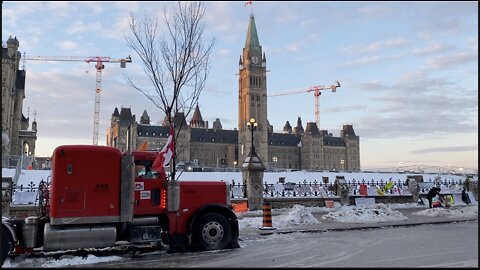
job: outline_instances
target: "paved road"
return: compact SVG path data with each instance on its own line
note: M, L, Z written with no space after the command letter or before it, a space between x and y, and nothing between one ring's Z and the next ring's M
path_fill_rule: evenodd
M442 224L432 224L404 227L376 229L319 232L315 233L295 233L266 235L253 239L241 241L241 248L230 250L177 254L167 254L163 251L109 263L102 263L80 267L139 268L162 267L166 268L185 267L201 268L212 267L224 268L229 267L383 267L478 267L478 221L472 221Z

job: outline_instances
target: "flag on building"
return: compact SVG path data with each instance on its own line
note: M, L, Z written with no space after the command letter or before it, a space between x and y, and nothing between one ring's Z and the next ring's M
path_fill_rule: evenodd
M158 154L152 165L152 168L156 171L163 175L165 174L164 166L168 165L173 157L174 157L174 128L170 127L169 135L166 143L164 147Z
M245 1L245 7L247 5L251 5L252 3L252 1Z

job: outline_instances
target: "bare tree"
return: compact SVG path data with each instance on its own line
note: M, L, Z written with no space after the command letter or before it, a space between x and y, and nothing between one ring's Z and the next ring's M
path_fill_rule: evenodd
M192 2L186 1L177 3L172 7L165 7L163 14L163 25L159 20L158 16L145 13L143 20L137 21L131 12L129 25L132 34L126 37L127 43L136 53L143 63L144 71L151 83L151 87L142 87L138 84L134 83L131 77L126 76L126 80L131 86L145 95L153 104L164 112L170 125L173 126L173 117L181 111L186 119L196 106L201 93L205 86L206 79L210 69L210 56L216 39L206 42L203 37L205 8L201 2ZM172 174L172 179L175 179L175 157L171 162ZM177 139L183 125L175 127L175 139ZM164 33L160 30L160 25L165 26ZM177 156L177 147L175 147L175 156Z

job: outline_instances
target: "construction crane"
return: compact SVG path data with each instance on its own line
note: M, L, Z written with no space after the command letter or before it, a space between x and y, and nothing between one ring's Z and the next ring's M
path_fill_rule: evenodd
M302 89L288 90L276 93L270 94L267 95L271 97L276 96L287 95L299 93L309 92L313 92L314 93L315 101L315 118L316 124L319 130L320 130L319 108L319 98L321 94L321 90L331 89L333 91L331 92L336 92L336 88L341 86L339 82L340 81L336 81L335 80L336 84L326 87L322 85L318 86L313 86L306 89Z
M99 121L100 107L101 81L102 79L102 71L104 68L104 63L120 63L120 68L126 68L126 63L131 63L132 61L130 55L126 58L122 59L112 59L111 57L97 56L86 57L76 56L26 56L24 52L23 60L46 61L54 61L77 62L96 63L95 67L96 69L96 77L95 100L94 116L93 137L93 144L97 145L98 143Z

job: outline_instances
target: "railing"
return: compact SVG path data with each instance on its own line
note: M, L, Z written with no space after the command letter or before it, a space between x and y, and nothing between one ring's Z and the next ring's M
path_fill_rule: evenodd
M288 182L289 183L264 184L263 189L263 197L333 197L338 196L337 191L337 187L335 183L324 183L315 181L311 182L304 181L296 183ZM10 198L14 204L39 204L39 189L41 189L42 181L38 186L32 181L26 185L13 185ZM442 190L446 188L460 192L465 181L452 179L436 180L429 179L423 183L419 190L421 194L429 192L430 187L434 185L441 188ZM372 188L384 189L386 184L391 181L376 180L367 181L363 179L359 181L354 179L346 182L349 189L349 195L360 195L360 185L365 185ZM385 192L385 195L407 195L411 194L406 181L398 180L394 182L393 187ZM246 198L246 190L244 184L230 184L229 192L231 198ZM46 181L41 180L48 185L50 182L50 175Z
M38 186L32 181L26 185L19 185L13 184L11 191L11 203L16 204L30 204L37 205L40 203L41 193L39 190L42 190L43 185L49 185L50 181L50 176L48 176L47 181L41 180Z

